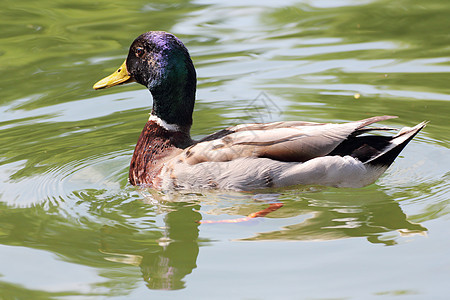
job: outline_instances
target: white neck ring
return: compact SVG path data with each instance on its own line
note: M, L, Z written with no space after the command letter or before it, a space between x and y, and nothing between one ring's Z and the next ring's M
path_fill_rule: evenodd
M157 116L152 114L150 114L149 121L152 121L156 123L168 131L176 132L180 131L180 129L179 125L174 124L170 124L163 120Z

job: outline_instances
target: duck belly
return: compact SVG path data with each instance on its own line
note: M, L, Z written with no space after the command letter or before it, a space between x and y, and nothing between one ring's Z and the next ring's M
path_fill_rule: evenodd
M160 173L160 188L164 190L183 189L219 189L244 191L267 188L276 188L297 185L322 185L326 186L359 188L373 183L383 174L387 167L367 165L350 156L325 156L312 159L304 163L292 162L283 162L265 158L241 158L223 162L204 162L192 165L181 162L169 162L165 164Z

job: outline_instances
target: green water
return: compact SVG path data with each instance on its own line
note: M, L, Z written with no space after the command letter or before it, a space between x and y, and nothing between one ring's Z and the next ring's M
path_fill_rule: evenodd
M450 37L450 4L444 0L416 1L215 1L126 2L100 1L3 1L0 11L0 299L394 299L448 299L450 274L449 195ZM93 84L122 64L133 38L149 30L167 30L179 36L189 48L198 73L198 93L192 133L196 139L232 124L256 121L297 120L328 122L349 121L382 114L400 116L382 123L398 128L429 120L429 125L412 141L382 178L372 185L361 189L301 187L258 193L215 192L202 194L177 193L166 195L153 191L139 191L127 183L128 165L139 134L148 117L151 101L148 91L136 84L100 91L91 90ZM263 218L236 224L197 224L198 220L236 219L267 207L274 200L285 206Z

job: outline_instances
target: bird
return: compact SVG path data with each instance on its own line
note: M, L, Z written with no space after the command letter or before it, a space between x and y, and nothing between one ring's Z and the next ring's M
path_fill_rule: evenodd
M267 123L249 123L232 126L213 133L199 140L192 140L190 132L192 123L197 81L195 68L187 48L175 35L162 31L149 31L137 37L131 45L125 61L115 72L94 84L96 90L133 82L146 86L154 99L150 116L139 137L130 163L129 174L129 184L159 190L206 190L211 189L245 191L301 185L311 185L358 188L374 183L387 169L403 149L428 122L424 121L413 127L403 127L397 134L388 136L375 134L371 131L396 130L388 127L367 127L374 123L396 118L389 115L379 116L343 123L322 123L299 121L282 121Z

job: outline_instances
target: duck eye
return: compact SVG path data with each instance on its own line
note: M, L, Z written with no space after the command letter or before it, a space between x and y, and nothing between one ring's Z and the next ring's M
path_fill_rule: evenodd
M144 49L140 47L136 48L135 52L138 57L142 57L144 53Z

